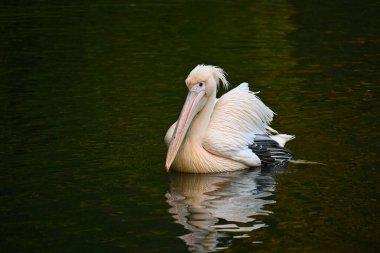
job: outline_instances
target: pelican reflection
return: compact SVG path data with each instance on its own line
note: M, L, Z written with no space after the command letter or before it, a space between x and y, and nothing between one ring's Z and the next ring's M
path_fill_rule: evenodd
M171 173L171 179L170 190L166 195L167 201L171 207L169 211L177 222L185 227L190 233L179 237L184 240L192 252L211 252L226 248L231 244L233 238L248 237L248 232L267 226L264 223L255 219L256 215L267 215L272 212L264 209L265 205L272 204L276 202L267 198L272 195L275 188L275 181L269 172L264 172L260 169L211 174L203 174Z

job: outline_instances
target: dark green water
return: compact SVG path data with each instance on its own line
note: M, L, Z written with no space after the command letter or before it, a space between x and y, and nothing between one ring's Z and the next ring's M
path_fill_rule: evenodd
M97 1L70 3L59 1L10 1L0 4L0 225L0 252L186 252L190 251L257 252L380 252L379 158L380 100L380 61L379 1L260 1ZM261 90L260 97L278 114L272 127L298 137L288 145L297 158L322 162L328 166L291 164L281 169L258 169L227 174L209 175L186 175L164 172L165 147L162 141L166 130L177 118L186 95L184 80L190 70L198 63L219 65L227 71L231 84L248 81L254 90Z

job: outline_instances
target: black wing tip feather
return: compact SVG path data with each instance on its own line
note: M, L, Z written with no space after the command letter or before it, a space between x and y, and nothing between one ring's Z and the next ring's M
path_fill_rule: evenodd
M288 161L292 159L293 157L292 153L287 149L281 146L275 141L266 135L257 135L255 139L253 144L249 145L249 147L259 158L261 160L262 166L266 166L270 167L277 166L281 166L285 165Z

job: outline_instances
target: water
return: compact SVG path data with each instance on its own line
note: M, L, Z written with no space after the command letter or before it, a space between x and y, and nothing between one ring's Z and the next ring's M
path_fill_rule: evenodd
M255 218L253 216L268 215L273 213L265 209L265 205L273 204L276 202L266 198L272 195L275 188L275 182L270 173L263 173L258 169L250 171L241 171L230 173L222 173L205 175L191 174L172 173L171 180L170 190L166 196L172 208L169 210L176 222L184 226L191 233L181 236L186 243L191 251L198 252L205 252L214 251L227 248L232 242L232 238L245 238L250 237L248 232L268 226Z
M379 120L379 3L375 1L330 1L326 3L290 1L103 1L97 0L73 4L43 1L15 1L1 4L0 19L0 102L0 183L0 248L2 252L190 252L219 251L230 252L379 252ZM211 175L190 175L164 172L165 147L163 137L167 129L177 118L186 95L184 80L190 70L198 63L216 64L226 70L233 85L246 81L277 114L272 127L297 136L288 146L298 158L321 162L327 165L290 164L284 168L263 170L259 168L241 172Z

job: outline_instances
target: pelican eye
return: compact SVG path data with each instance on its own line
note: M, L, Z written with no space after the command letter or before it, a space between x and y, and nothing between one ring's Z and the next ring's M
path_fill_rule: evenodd
M199 87L202 87L204 83L202 81L200 84L199 82Z

